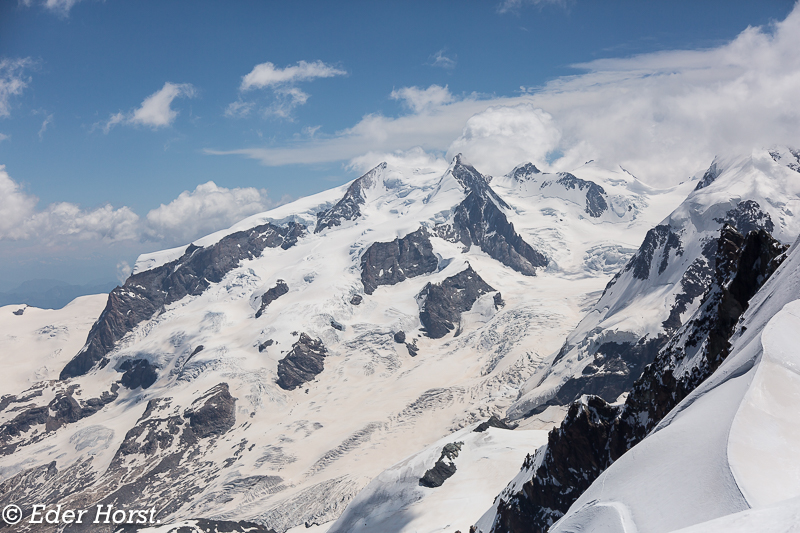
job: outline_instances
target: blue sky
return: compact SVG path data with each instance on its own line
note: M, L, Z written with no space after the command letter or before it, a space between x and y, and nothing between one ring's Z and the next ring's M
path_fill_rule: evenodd
M181 244L272 205L343 183L386 154L440 162L458 148L495 174L527 159L561 169L596 154L636 170L646 182L675 183L708 162L719 149L736 149L760 142L787 142L798 115L785 83L786 103L754 79L780 80L796 71L792 58L795 11L794 1L633 1L303 2L185 2L104 0L0 0L0 165L6 165L0 180L0 255L0 290L38 276L78 283L112 279L139 253ZM704 99L727 83L728 108L711 96L716 111L706 118ZM757 124L730 128L730 113L746 104L746 117L758 117ZM655 124L658 130L648 145L632 146L627 138ZM511 115L518 132L510 143L501 136ZM618 96L627 90L643 95L639 106ZM704 134L703 143L683 136L680 127ZM749 84L746 96L731 96L742 83ZM763 54L783 62L770 70ZM502 161L496 156L495 144L504 148ZM580 111L589 104L603 113ZM610 126L619 136L606 140Z

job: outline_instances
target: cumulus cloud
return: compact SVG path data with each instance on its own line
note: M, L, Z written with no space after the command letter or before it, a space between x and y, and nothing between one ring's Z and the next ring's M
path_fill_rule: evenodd
M205 153L215 155L240 155L257 160L266 166L277 166L289 164L308 164L349 160L367 153L387 153L419 147L427 151L444 152L454 140L460 136L466 122L471 116L484 111L492 105L514 105L527 101L525 97L520 97L482 100L473 95L462 98L455 98L444 88L434 85L432 90L413 88L413 91L395 90L395 94L400 98L401 92L410 98L403 102L412 110L415 104L421 110L398 117L388 117L378 114L367 114L354 126L327 136L320 135L306 139L298 138L282 146L225 150L206 149ZM435 104L431 99L435 94L443 101L450 99L450 103Z
M456 66L456 58L451 58L445 55L446 49L441 49L429 58L429 63L431 66L443 68L447 70L453 70Z
M229 226L250 215L265 211L275 204L267 196L267 191L254 188L238 188L230 189L218 186L212 181L196 186L195 191L184 191L173 201L150 211L146 217L145 236L150 239L164 242L183 243Z
M125 282L130 275L132 271L132 269L128 262L123 260L117 263L116 268L117 274L117 278L121 286Z
M569 0L505 0L498 5L498 13L517 12L524 6L529 5L541 7L547 5L556 5L564 7L567 7Z
M459 153L465 154L471 163L485 173L496 175L505 174L520 162L531 161L541 162L546 160L549 154L557 149L562 135L551 116L528 102L512 106L491 107L469 118L460 137L451 144L448 150L448 159Z
M51 12L59 15L66 18L73 6L82 0L43 0L38 2L34 0L21 0L20 3L29 7L35 3L39 4Z
M52 204L40 211L36 210L37 198L27 193L9 176L4 166L0 166L0 239L18 240L27 239L36 239L43 243L51 243L62 237L75 238L79 240L96 240L115 241L135 238L139 217L127 207L116 209L109 205L94 209L85 210L74 204L64 202Z
M644 179L657 183L674 183L701 169L718 153L746 152L754 147L785 143L797 145L800 126L800 56L800 4L784 21L766 27L747 28L734 41L714 49L698 51L672 51L641 55L624 59L606 59L575 66L589 71L583 75L555 80L533 95L532 102L552 114L562 131L563 166L577 165L588 159L599 159L608 164L621 164Z
M299 61L296 65L277 69L273 63L267 62L256 65L253 70L242 78L240 90L245 91L256 88L263 88L281 85L287 85L302 81L306 81L318 78L326 78L336 76L345 75L346 71L342 70L318 60L313 62Z
M444 172L448 166L448 162L440 156L427 152L420 147L415 147L408 150L400 150L392 152L371 152L351 159L347 166L348 169L363 173L373 168L382 162L386 162L392 166L404 168L412 170L427 170Z
M274 100L261 110L265 116L275 116L286 119L291 119L292 111L297 107L306 103L311 95L296 87L297 82L308 81L315 79L346 75L346 71L318 60L313 62L299 61L296 65L280 68L269 62L256 65L251 72L243 76L239 89L242 95L256 89L270 89ZM237 118L247 116L258 106L254 100L245 100L241 97L226 107L225 116Z
M140 107L127 113L119 112L112 115L102 128L106 134L116 125L126 124L146 126L155 129L171 125L174 121L178 114L177 110L172 109L172 104L175 99L181 97L193 98L196 94L196 90L190 83L176 84L167 81L161 89L144 99Z
M8 174L4 166L0 166L0 240L13 241L33 240L40 245L49 246L77 241L102 243L135 242L149 241L166 246L188 243L194 239L227 227L250 215L264 211L275 205L268 197L266 191L253 188L225 188L209 182L197 186L194 191L185 191L170 203L151 210L143 219L127 206L118 208L108 205L92 209L85 209L75 204L66 202L53 203L42 209L37 209L38 198L25 192Z
M18 58L16 59L0 59L0 117L5 117L10 116L11 102L12 97L21 95L23 91L27 86L30 81L30 77L26 75L26 71L33 66L33 61L29 58Z
M447 86L443 87L434 84L426 89L421 89L415 86L393 90L390 96L393 99L402 101L405 106L411 109L414 113L419 113L433 110L445 104L451 103L454 99Z
M32 215L36 204L38 200L34 197L25 193L19 185L9 175L5 169L5 165L0 165L0 238L7 237L23 222Z
M368 114L351 128L312 139L295 139L281 146L221 151L207 150L213 154L237 154L256 159L267 165L346 161L367 153L390 153L418 146L432 153L462 149L470 160L498 170L522 162L504 157L538 159L547 147L553 170L570 170L593 158L608 166L622 165L645 181L657 185L675 184L707 166L717 153L748 152L754 147L781 144L797 145L800 128L800 26L800 4L784 20L767 26L748 28L730 42L708 50L658 52L619 59L604 59L573 66L584 73L557 79L515 97L486 98L474 95L457 98L441 87L398 89L391 96L402 100L410 113L396 117ZM533 122L529 130L501 108L524 109ZM505 132L521 127L522 139ZM486 112L489 107L493 111L475 119L465 128L472 116ZM497 138L511 143L506 150ZM536 138L536 130L542 126L542 138ZM552 144L558 131L557 146Z

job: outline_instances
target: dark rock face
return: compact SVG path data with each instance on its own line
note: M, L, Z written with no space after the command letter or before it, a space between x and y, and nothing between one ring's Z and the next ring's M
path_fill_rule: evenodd
M399 331L395 333L393 337L395 342L400 344L404 344L406 340L406 335L404 331Z
M769 214L761 210L759 204L752 200L741 201L734 209L729 210L724 218L717 218L715 221L722 224L729 224L741 233L746 234L752 231L756 231L763 228L770 233L774 232L774 225Z
M345 325L339 322L334 319L331 319L330 322L331 327L339 331L344 331L345 329Z
M254 318L259 318L263 313L269 304L271 303L281 296L289 292L289 288L285 281L278 279L275 286L269 289L262 295L260 307L256 313Z
M371 188L375 184L379 174L384 171L386 167L386 163L381 163L361 177L354 181L347 190L342 198L331 208L317 214L317 224L313 233L319 233L325 229L332 227L341 225L343 221L351 221L356 219L361 216L360 206L365 204L366 199L364 190Z
M708 170L706 171L701 179L696 186L694 190L699 190L708 186L715 181L720 174L721 174L721 170L717 169L716 163L712 163Z
M427 283L418 297L422 299L420 318L427 336L435 339L442 338L459 325L461 320L461 313L469 310L478 298L484 294L494 291L469 265L465 270L453 276L447 278L440 284Z
M324 368L324 359L327 354L327 350L319 339L313 339L304 333L300 333L300 337L286 356L278 362L278 376L277 385L286 390L292 390L305 383L314 379Z
M544 532L561 517L598 476L624 453L640 441L681 401L718 368L727 356L731 347L729 340L739 318L748 306L748 302L784 259L787 248L776 241L763 229L744 236L729 225L724 225L717 242L715 262L717 266L714 282L696 313L667 342L633 385L623 406L610 405L600 397L590 396L571 404L562 425L550 433L540 461L530 457L523 463L523 469L531 470L532 478L524 484L521 491L500 502L497 520L492 532ZM675 369L691 355L692 367L681 375L675 376Z
M608 208L608 204L605 198L606 194L602 186L590 181L580 179L569 173L563 172L558 174L559 178L556 183L560 184L569 190L576 188L581 191L586 190L586 197L585 212L590 216L594 218L600 217Z
M129 360L120 365L119 370L125 372L119 382L128 389L134 389L140 386L144 389L149 388L156 381L158 376L155 367L146 360L140 359L136 360Z
M421 228L401 238L387 243L375 242L365 251L361 258L361 277L365 292L371 295L379 285L393 285L409 278L436 271L438 264L438 259L434 252L426 228Z
M434 228L438 236L451 242L461 242L466 248L475 244L494 259L525 275L535 275L535 268L548 265L548 260L544 255L532 247L518 234L501 209L509 207L489 186L485 178L472 167L462 163L459 156L453 170L453 175L464 187L467 194L466 198L456 207L452 224L440 225Z
M265 351L268 347L273 345L274 341L272 339L268 339L262 343L258 345L258 349L260 353L261 352Z
M635 343L622 343L610 342L600 345L597 349L593 362L585 367L581 376L569 378L559 390L554 399L550 401L550 405L565 405L577 399L584 394L596 395L609 402L613 402L624 392L630 389L634 382L642 373L646 365L653 361L659 350L667 341L667 337L662 335L651 339L643 338Z
M419 350L417 346L416 339L414 339L412 343L406 342L404 343L410 356L414 357L418 354Z
M150 319L165 306L188 296L195 296L200 294L213 283L217 283L243 260L258 257L265 248L290 248L306 232L304 227L293 222L284 227L266 224L226 236L214 245L203 248L190 245L181 258L156 268L130 276L122 287L115 288L109 295L107 305L90 332L85 347L65 366L60 375L61 380L86 374L93 366L102 361L120 339L142 321Z
M519 182L524 182L530 180L534 175L542 173L534 164L530 163L526 163L517 167L511 172L510 176L515 180Z
M419 482L420 486L431 488L439 487L456 472L456 466L454 462L464 442L447 443L443 448L440 457L431 469L427 470Z
M222 435L235 425L235 399L230 395L228 384L223 382L206 392L196 403L203 402L199 407L193 406L184 413L184 417L188 418L194 434L199 438L204 438Z
M790 148L789 151L792 157L796 160L787 164L787 167L795 171L796 172L800 173L800 150L796 150ZM777 162L781 162L781 157L779 153L775 151L770 151L770 156Z
M624 271L628 271L633 269L633 275L636 279L645 280L649 278L652 263L655 254L657 250L662 249L660 266L659 267L659 274L663 272L668 265L670 250L676 250L676 255L681 255L683 251L679 235L673 232L669 225L659 225L648 231L642 244L639 249L625 266Z
M17 310L12 312L13 314L17 316L21 316L24 314L25 308L21 308Z
M18 441L12 444L10 442L38 425L44 425L45 432L51 432L65 425L74 423L95 413L117 398L118 385L113 385L111 392L103 392L100 398L90 398L84 401L82 405L73 395L78 386L73 386L64 391L57 393L54 399L45 405L27 407L12 419L0 425L0 455L6 455L12 453L20 444L24 445L36 442L41 435L27 442ZM31 399L32 397L21 399L14 398L8 404Z
M501 307L505 306L505 301L503 300L500 292L497 292L494 296L494 303L495 309L499 309Z
M501 429L512 430L515 428L510 426L500 419L495 416L491 416L488 420L481 423L472 431L475 432L483 432L492 427Z
M361 304L363 300L363 296L356 294L351 298L350 302L352 305L356 305L356 306Z

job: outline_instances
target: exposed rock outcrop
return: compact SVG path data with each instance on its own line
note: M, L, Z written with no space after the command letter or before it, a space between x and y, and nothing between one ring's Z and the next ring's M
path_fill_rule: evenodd
M547 445L525 461L522 469L530 472L531 479L523 484L519 491L501 494L493 532L545 532L572 504L604 470L641 440L682 400L717 369L727 356L731 346L729 341L738 319L746 309L750 299L782 262L787 247L778 243L766 230L752 231L745 237L726 223L717 242L715 262L717 270L714 282L691 319L675 332L631 388L624 404L615 406L596 396L584 397L571 404L562 425L550 433Z
M509 206L492 190L487 181L475 168L464 163L459 154L452 169L452 174L464 188L467 196L454 210L452 223L435 226L435 230L438 236L452 242L460 242L467 248L475 244L490 256L513 269L525 275L535 275L536 268L546 266L548 259L522 239L501 209Z
M89 333L85 347L61 370L60 379L67 379L85 374L95 365L101 362L116 343L141 322L150 319L164 307L185 297L199 295L213 283L217 283L243 260L259 256L265 248L290 248L305 232L304 226L291 222L284 227L266 224L228 235L215 244L207 247L189 246L180 258L153 269L134 274L128 278L123 286L115 288L109 295L107 305Z
M427 229L420 228L416 231L387 243L375 242L365 251L361 258L361 277L364 288L366 294L372 294L379 285L393 285L403 281L408 278L436 271L438 264L438 257L434 254Z
M420 310L420 320L423 324L426 335L434 339L441 338L460 325L462 312L468 311L479 297L494 290L469 265L465 270L453 276L447 278L440 284L428 283L423 289L418 297L421 301Z
M267 290L261 297L261 304L255 315L255 318L259 318L264 312L268 305L280 297L288 293L289 292L289 288L285 281L281 279L278 279L275 286Z
M515 427L510 426L500 419L495 416L491 416L488 420L481 423L472 431L477 432L483 432L492 427L500 429L513 430Z
M235 425L235 399L230 395L228 384L223 382L208 391L183 414L189 421L194 434L199 438L222 435Z
M353 182L348 188L344 195L334 206L327 210L322 211L317 214L317 224L313 233L319 233L325 229L336 226L340 226L344 221L351 221L361 216L360 206L365 204L366 199L365 190L374 186L379 176L387 167L387 163L382 163L377 166Z
M278 363L278 376L277 385L286 390L292 390L305 383L314 379L324 368L324 359L328 353L320 339L313 339L305 333L301 333L299 339L292 347L291 351L282 359Z
M431 469L427 470L419 481L419 485L424 487L431 488L440 487L446 480L454 475L457 469L454 461L464 443L462 442L447 443L443 448L440 457Z
M158 376L155 367L148 361L141 358L136 360L127 360L120 365L118 370L125 372L119 382L128 389L134 389L141 386L145 390L155 383Z
M114 384L110 392L104 391L99 398L90 398L81 402L74 396L78 388L76 384L65 390L59 391L51 401L44 405L34 405L25 407L12 419L0 425L0 455L7 455L14 452L17 447L35 442L42 438L43 432L33 436L27 440L24 434L28 432L35 426L44 425L44 432L54 431L63 426L74 423L82 419L92 415L117 398L119 385ZM15 403L20 399L14 398ZM30 396L26 400L34 398Z
M556 182L568 190L575 189L582 191L586 190L586 195L585 212L590 216L596 218L600 217L604 212L608 210L608 204L605 198L606 194L603 187L591 181L584 180L566 172L558 173L559 178Z

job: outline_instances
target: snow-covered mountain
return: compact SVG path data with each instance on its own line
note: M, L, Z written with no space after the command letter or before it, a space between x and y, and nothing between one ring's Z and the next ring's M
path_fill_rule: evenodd
M511 465L537 443L507 430L492 429L481 438L470 433L475 424L507 411L530 376L541 371L617 268L623 266L639 241L698 184L690 181L668 191L650 189L622 170L604 170L590 163L569 173L543 174L527 163L502 178L487 178L458 156L445 172L380 165L351 183L250 218L186 246L141 257L126 284L113 290L81 349L54 375L4 394L0 422L0 504L59 503L71 508L87 508L100 503L142 508L157 507L162 522L204 519L206 525L248 521L279 531L336 520L356 494L383 470L426 448L414 464L436 463L453 431L465 431L463 453L451 461L467 475L475 465L464 459L485 453ZM547 417L527 421L527 428L549 429ZM448 513L463 513L455 504Z
M522 396L509 411L509 416L516 419L549 405L565 405L585 394L596 394L608 401L613 401L629 388L667 340L696 309L713 279L717 237L725 222L745 234L754 229L765 229L782 243L792 243L800 231L800 185L797 169L797 155L788 148L756 151L745 156L717 158L696 184L695 189L677 209L648 232L637 252L612 279L598 301L569 335L561 348L524 386Z
M653 257L661 257L667 271L674 258L670 255L669 236L654 247L651 231L638 251L609 285L599 303L569 338L576 339L587 330L585 323L594 321L615 304L614 294L640 295L617 303L615 323L629 324L666 317L655 336L615 347L616 364L587 337L582 348L597 354L574 380L590 384L599 372L603 386L608 386L608 377L602 375L603 367L610 367L619 375L611 377L624 385L634 367L635 375L618 403L610 403L599 396L582 396L571 404L560 427L549 434L548 443L523 464L523 468L477 524L477 531L544 531L567 511L591 500L592 490L604 477L603 471L640 455L640 451L660 429L694 394L695 389L712 376L732 352L731 341L738 320L755 294L783 260L786 246L773 238L772 232L786 243L797 226L790 207L797 202L799 181L796 169L784 163L778 151L756 153L727 163L717 160L685 202L659 227L668 228L663 235L675 234L673 248L683 248L684 273L659 286L626 274L647 262L649 277L654 277ZM686 289L685 279L694 279L692 264L711 267L710 277L696 303L684 300L693 313L676 324L669 322L670 303L674 306ZM658 350L641 372L634 365L643 363L628 359L637 347L651 342ZM600 530L600 523L617 523L599 508L592 511L598 518L588 530ZM671 302L642 305L642 299L658 302L649 293L676 295ZM710 219L719 226L716 232L696 230ZM581 529L566 518L559 525L565 532ZM640 518L654 528L659 516L654 510L652 518ZM675 221L693 221L674 232ZM763 290L773 290L784 282L771 282ZM554 357L557 366L568 347ZM708 217L708 213L723 212L725 217ZM767 206L764 212L756 208L759 201ZM590 335L604 334L605 330L596 329ZM724 210L732 201L736 209ZM702 255L689 255L693 249ZM739 196L743 188L749 195ZM590 386L584 392L596 392ZM613 391L611 401L620 391ZM639 287L636 293L629 286Z
M799 424L797 402L800 391L800 380L797 344L800 338L800 255L796 242L784 262L751 301L732 334L730 353L717 371L686 398L632 452L621 457L576 501L564 518L553 527L554 532L581 531L698 532L791 531L797 527L800 467L796 451Z

